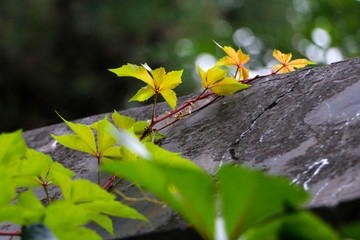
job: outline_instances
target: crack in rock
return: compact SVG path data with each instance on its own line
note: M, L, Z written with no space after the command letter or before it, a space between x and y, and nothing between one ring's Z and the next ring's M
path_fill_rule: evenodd
M227 150L229 153L232 159L236 161L240 159L236 155L236 153L234 147L235 146L248 134L252 131L254 127L257 122L265 113L267 111L271 109L276 106L281 99L293 91L295 87L299 82L296 82L287 91L276 98L272 103L265 107L261 113L251 121L251 125L243 132L242 132L240 136Z

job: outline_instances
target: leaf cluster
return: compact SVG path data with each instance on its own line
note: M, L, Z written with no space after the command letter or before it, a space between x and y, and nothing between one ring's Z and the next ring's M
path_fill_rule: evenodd
M133 218L147 221L145 217L140 214L135 210L115 200L115 196L90 181L83 179L72 180L71 177L75 176L75 173L64 167L60 163L52 161L51 157L35 150L27 148L20 131L6 134L4 133L0 135L0 174L0 188L2 192L0 195L0 222L6 221L15 223L24 226L36 223L43 223L60 239L102 239L94 231L84 227L86 223L93 221L97 223L113 235L113 228L112 221L107 215L119 217ZM40 187L45 189L46 193L48 185L58 186L61 190L64 199L49 203L51 198L48 198L49 204L45 207L34 193L33 188ZM17 188L26 186L27 190L17 194ZM84 134L84 129L81 131L75 127L79 134ZM84 147L80 149L90 150L91 148Z

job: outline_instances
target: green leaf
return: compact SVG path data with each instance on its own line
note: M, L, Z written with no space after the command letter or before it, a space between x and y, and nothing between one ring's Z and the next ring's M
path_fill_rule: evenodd
M70 201L74 203L80 203L89 202L97 200L104 200L104 201L116 199L114 195L108 192L96 184L84 179L78 179L72 182L71 197Z
M14 173L13 178L14 176L14 182L17 187L40 187L42 186L41 182L38 177L42 175L45 182L46 175L49 170L49 168L52 163L51 157L45 154L36 151L32 149L27 149L26 151L25 158L16 160L7 168L7 170Z
M75 176L75 173L70 170L70 169L63 167L63 165L57 162L54 162L50 168L49 175L48 173L47 179L47 183L53 185L59 186L61 188L64 198L65 199L69 199L71 194L71 190L72 182L71 177Z
M99 213L100 214L95 215L92 219L93 221L102 227L107 231L114 237L115 237L114 233L113 232L113 225L112 221L109 217Z
M112 119L117 126L118 128L123 129L128 129L134 125L135 121L132 117L129 117L121 115L116 111L114 111L114 113L112 115Z
M80 136L76 135L69 134L61 136L56 136L52 134L50 135L54 138L58 141L58 142L66 147L79 151L87 153L94 155L96 155L96 153Z
M139 90L138 91L129 101L129 102L134 101L140 101L140 102L148 100L151 97L155 94L155 92L153 88L149 85L148 85L144 87L143 87Z
M89 126L82 124L75 124L67 121L58 114L61 119L80 137L87 146L86 148L88 153L93 154L91 155L96 155L97 152L94 134L92 130ZM80 141L74 142L68 142L71 143L72 147L66 146L73 149L78 150L76 145L79 144ZM85 149L85 145L81 147ZM57 140L62 144L59 140L55 138ZM74 138L73 141L77 141Z
M0 223L5 222L10 222L21 225L22 223L23 225L23 220L21 216L21 215L15 205L0 205Z
M137 161L118 161L104 166L104 170L117 175L128 179L142 186L146 189L151 191L159 198L175 209L197 229L205 238L212 239L214 235L215 217L215 202L214 191L211 179L205 172L182 166L167 166L154 161L139 160Z
M173 90L167 89L163 90L161 90L160 93L163 97L167 103L168 103L172 110L174 110L176 106L177 99L176 94Z
M297 212L299 213L290 214L284 217L281 228L278 236L282 239L289 239L310 240L317 240L321 239L332 240L340 240L339 236L326 224L313 214L309 212ZM308 230L311 229L311 231Z
M51 157L41 152L38 152L32 149L27 149L26 156L26 160L24 160L24 162L28 162L27 166L22 167L24 168L31 169L33 168L34 170L36 169L33 174L35 176L40 176L44 181L51 165L53 164ZM36 170L41 170L39 171Z
M52 202L46 209L46 214L43 223L47 225L54 233L59 239L64 240L80 239L85 240L98 240L102 238L97 235L95 231L86 228L78 227L87 223L93 219L96 215L98 214L92 211L89 211L81 207L70 202L60 201Z
M360 239L360 222L356 222L342 227L340 230L340 232L343 237L350 238L358 240Z
M59 239L64 240L75 240L73 239L80 240L102 240L102 239L94 230L84 227L76 227L78 228L64 229L57 229L53 230L54 233Z
M67 230L87 223L97 214L92 211L87 210L82 207L66 201L59 200L54 202L47 207L45 213L45 217L43 222L48 226L55 232L55 230Z
M144 143L145 146L154 157L153 161L157 162L166 166L176 166L183 167L199 171L203 171L201 168L194 163L187 159L181 158L182 157L178 155L181 153L174 153L166 150L160 147L152 142L151 142Z
M121 158L122 156L121 151L121 147L119 146L115 146L113 147L108 148L103 152L102 156L104 156L114 158ZM103 158L102 159L103 161Z
M26 225L38 222L41 222L44 216L45 210L45 209L40 201L34 194L31 188L25 192L20 193L18 197L18 201L16 205L17 210L18 208L19 215L22 219L22 224L20 225Z
M224 79L212 85L210 88L215 94L223 96L224 95L229 95L242 89L248 88L251 86L249 85L243 84L232 78L224 78Z
M117 140L110 135L107 131L105 131L106 126L111 125L113 125L107 120L107 116L106 115L104 119L97 122L98 123L97 134L98 149L98 153L101 155L109 148L118 142L117 141Z
M4 205L10 204L10 203L15 197L16 193L15 186L12 179L10 175L5 169L1 169L0 174L0 187L1 191L0 198L0 208ZM1 220L1 216L0 218Z
M284 179L267 176L262 173L238 167L226 166L221 168L218 174L222 204L223 214L229 239L235 239L250 227L267 219L274 215L285 213L288 208L295 208L302 205L309 195L304 190L300 190L298 187L291 185Z
M128 65L123 65L122 67L114 69L110 69L108 70L114 73L118 76L121 77L133 77L143 81L144 82L149 85L153 88L156 86L154 86L154 82L153 80L146 69L142 66L139 66L131 64L126 64Z
M132 129L130 129L130 131L133 130L132 131L137 137L141 137L144 131L148 128L149 124L148 122L142 121L136 121L138 122L134 122L136 123L134 124Z
M146 159L151 159L151 155L139 140L136 136L129 131L125 130L120 131L115 128L115 127L111 125L107 125L105 130L115 138L115 139L121 143L121 145L130 151Z
M99 212L113 216L125 218L137 219L147 221L147 220L144 216L139 213L134 209L128 206L124 205L120 202L116 201L106 201L99 200L95 201L81 204L81 206L87 209L94 211Z
M22 130L20 130L10 133L4 133L0 134L0 166L5 166L15 160L20 159L25 155L26 149L26 145L22 137Z

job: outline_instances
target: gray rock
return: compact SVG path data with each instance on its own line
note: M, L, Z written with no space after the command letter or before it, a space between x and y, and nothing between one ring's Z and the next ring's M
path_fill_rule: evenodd
M266 171L270 174L285 176L312 193L312 199L306 204L309 209L330 209L342 204L360 199L360 57L325 66L300 70L295 72L258 79L252 83L252 87L229 96L219 98L210 105L178 123L168 131L167 138L158 143L164 148L174 152L182 152L182 156L192 160L208 172L213 173L219 165L230 162L241 164ZM96 159L88 155L68 149L56 143L49 133L60 135L72 133L64 123L24 132L23 136L29 147L51 155L54 161L58 161L77 173L77 178L86 178L96 183ZM129 203L150 219L153 227L141 221L122 219L114 220L115 233L118 238L156 230L167 230L187 225L171 209L145 202ZM137 121L151 118L152 105L121 111L121 114L134 117ZM75 122L90 124L112 113L108 113L81 119ZM62 196L57 188L52 188L50 192L53 200ZM138 194L136 188L128 188L124 193L131 196ZM157 109L159 113L169 110L165 103L160 103ZM103 237L110 238L101 228L91 224ZM208 102L211 98L194 105L193 110ZM180 98L179 102L193 98L195 95ZM106 182L109 176L103 176L102 183ZM45 200L45 195L39 190L40 197Z

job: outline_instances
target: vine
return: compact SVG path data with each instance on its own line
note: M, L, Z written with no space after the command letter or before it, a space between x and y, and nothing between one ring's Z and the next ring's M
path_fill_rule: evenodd
M339 239L338 234L312 214L300 208L309 195L303 190L283 179L267 176L261 173L236 166L222 166L215 176L210 176L199 167L189 160L181 158L178 153L171 153L154 144L155 140L166 136L159 132L211 104L221 96L225 96L250 87L249 83L263 77L292 71L313 63L305 59L291 60L291 54L284 54L275 49L273 55L280 63L272 68L272 72L266 75L249 78L249 70L244 66L251 57L228 46L223 47L216 43L227 55L219 60L214 67L205 72L198 65L198 70L204 90L195 98L186 101L176 109L177 98L173 89L180 84L183 70L166 73L164 68L151 69L147 64L141 66L130 64L110 70L120 77L131 76L148 84L139 90L129 101L144 101L154 96L151 119L147 122L143 121L136 122L133 118L121 115L115 111L112 115L112 124L106 117L90 126L71 123L59 115L74 133L61 136L51 135L61 144L72 149L92 155L98 163L98 180L96 184L84 179L71 180L75 173L56 162L46 155L27 148L20 131L0 135L0 142L2 146L0 150L0 186L3 193L0 198L0 222L7 221L24 226L40 223L45 225L60 239L102 239L92 230L83 226L90 221L94 221L114 236L112 221L108 216L123 217L147 221L146 217L115 199L114 193L129 201L147 201L157 204L167 204L180 213L201 235L205 239L237 239L242 236L248 239L283 239L285 235L293 239ZM126 179L132 181L142 194L142 198L133 198L126 196L121 190L115 189ZM173 110L161 117L155 112L159 93ZM51 199L48 188L49 184L59 187L64 199ZM47 199L47 205L43 205L33 191L35 187L43 188ZM114 175L101 187L101 170ZM216 96L207 103L193 110L193 104L214 95ZM0 232L0 235L23 236L23 232ZM150 190L160 200L149 198L142 189ZM235 67L235 74L228 77L228 71L221 67ZM18 187L28 187L26 191L18 194L15 192ZM307 231L310 227L317 230L310 235ZM165 122L163 127L155 128L159 122Z

